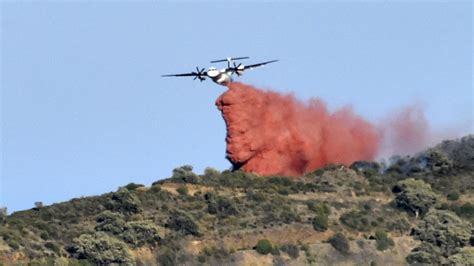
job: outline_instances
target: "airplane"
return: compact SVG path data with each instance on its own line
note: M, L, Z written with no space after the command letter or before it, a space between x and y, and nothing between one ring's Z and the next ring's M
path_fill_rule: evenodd
M238 60L249 59L249 57L237 57L235 58L228 58L219 60L209 61L212 63L227 62L227 68L219 69L214 67L210 67L207 71L203 68L196 67L196 71L189 73L178 74L162 75L162 77L194 77L193 81L194 80L199 79L202 83L202 81L206 80L206 77L210 78L214 82L218 84L226 87L228 83L233 81L232 76L234 73L238 76L242 76L245 70L249 70L269 64L279 60L273 60L255 64L249 65L244 65L240 63L237 65L234 61Z

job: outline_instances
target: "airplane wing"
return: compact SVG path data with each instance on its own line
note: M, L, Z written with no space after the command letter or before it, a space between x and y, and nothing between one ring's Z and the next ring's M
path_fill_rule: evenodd
M203 76L207 75L207 72L204 72L199 74L195 72L190 73L176 74L162 75L162 77L179 77L196 76Z
M201 82L205 80L207 76L207 71L205 71L205 68L198 69L200 68L198 67L196 67L196 72L178 74L162 75L162 77L186 77L191 76L189 77L194 77L194 80L199 79Z
M246 65L244 68L244 70L250 69L250 70L255 68L263 66L267 64L279 61L280 60L273 60L269 61L261 63L249 65Z

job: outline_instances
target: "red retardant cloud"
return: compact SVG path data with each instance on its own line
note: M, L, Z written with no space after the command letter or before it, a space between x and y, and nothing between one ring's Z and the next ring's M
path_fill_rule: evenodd
M330 163L347 165L358 160L373 160L378 153L381 140L380 131L370 123L354 113L348 108L344 108L332 113L328 111L326 106L321 100L313 99L307 102L301 102L291 95L282 95L276 92L259 90L251 86L240 83L230 83L227 91L217 99L216 104L222 114L227 126L227 157L234 167L261 175L276 175L297 176L314 170Z

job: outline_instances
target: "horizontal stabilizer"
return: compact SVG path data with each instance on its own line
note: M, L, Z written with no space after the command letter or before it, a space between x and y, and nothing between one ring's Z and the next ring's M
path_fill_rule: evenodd
M211 61L210 63L226 62L231 61L246 59L249 59L249 57L237 57L233 58L230 58L218 60Z

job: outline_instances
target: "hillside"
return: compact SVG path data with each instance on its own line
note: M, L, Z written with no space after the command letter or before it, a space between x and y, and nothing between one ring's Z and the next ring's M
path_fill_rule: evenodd
M131 183L113 192L98 196L78 198L49 206L40 206L8 215L0 212L0 265L96 265L100 264L147 265L359 265L399 265L423 263L474 264L474 137L470 135L458 140L447 141L411 157L395 157L388 163L362 161L353 163L350 167L339 165L331 165L299 177L268 176L262 177L240 171L218 171L208 167L203 175L194 174L190 165L174 169L171 177L154 183L149 187Z

